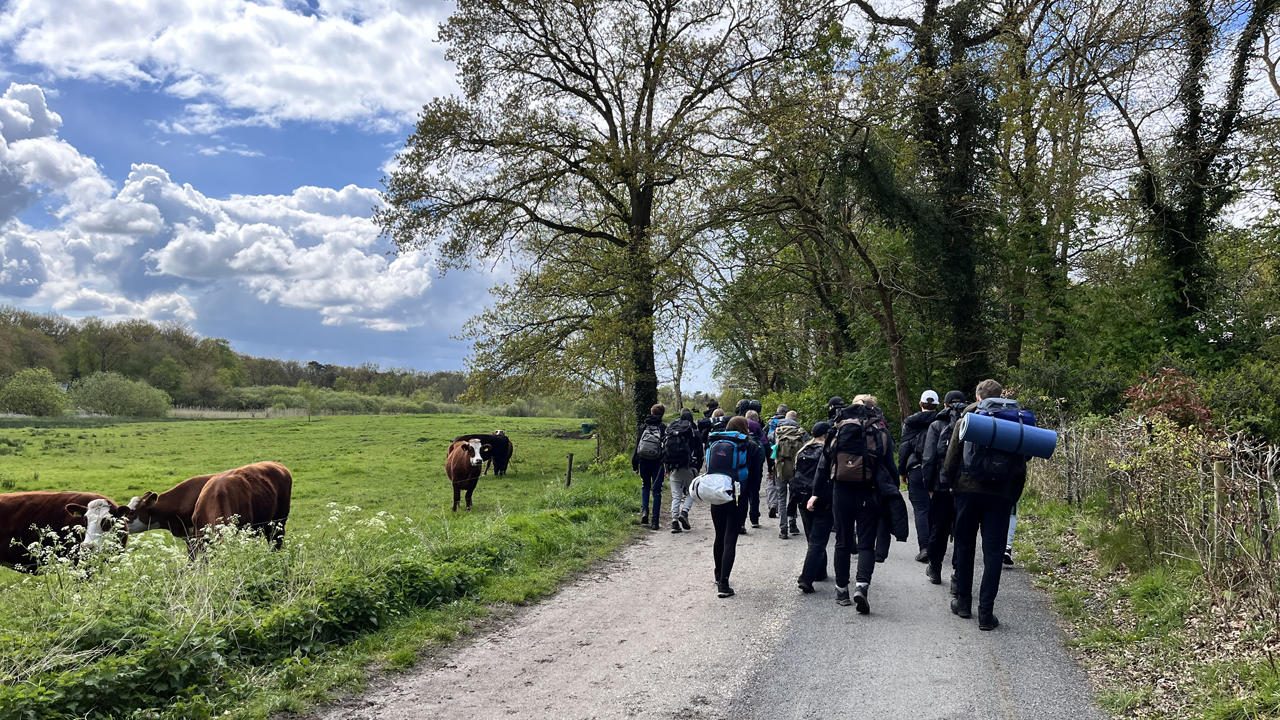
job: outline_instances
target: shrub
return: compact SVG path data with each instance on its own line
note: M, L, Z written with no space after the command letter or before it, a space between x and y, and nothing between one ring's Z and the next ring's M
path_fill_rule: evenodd
M34 368L18 372L0 391L0 411L37 416L53 416L62 414L68 408L68 395L60 389L53 376L46 368Z
M383 400L381 412L385 414L416 414L420 412L421 407L413 402L399 398L388 398Z
M146 382L130 380L117 373L97 373L74 382L69 392L75 405L84 411L112 416L129 417L164 417L172 407L171 397L162 390L150 387Z
M1129 389L1125 396L1130 410L1138 413L1162 415L1180 427L1201 427L1209 422L1211 413L1201 398L1200 386L1195 380L1180 373L1174 368L1164 367L1151 376L1144 376L1141 382Z

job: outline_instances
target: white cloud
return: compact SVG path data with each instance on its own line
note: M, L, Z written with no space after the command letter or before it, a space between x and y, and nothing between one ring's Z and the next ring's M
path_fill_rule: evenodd
M319 0L317 12L294 0L56 0L11 0L0 16L0 44L9 45L16 60L39 66L52 77L87 79L158 87L189 102L183 116L161 123L166 132L208 134L230 125L275 125L284 120L358 123L381 131L409 122L427 99L454 90L453 66L443 58L443 47L435 41L436 29L447 8L443 2L375 0Z
M0 100L0 109L8 113L0 130L6 140L11 121L18 139L0 145L0 203L6 187L28 193L45 186L62 196L56 228L35 229L10 216L0 216L0 296L23 298L24 304L75 313L194 321L196 298L212 289L240 288L264 303L316 312L326 325L358 325L377 330L401 330L426 323L422 297L432 285L433 273L428 255L418 252L388 258L371 215L379 200L377 191L352 185L340 189L302 187L287 195L234 195L224 200L207 197L189 184L178 184L159 166L137 163L118 192L101 174L94 161L56 137L57 115L46 112L40 88L14 85ZM32 138L37 126L46 134Z

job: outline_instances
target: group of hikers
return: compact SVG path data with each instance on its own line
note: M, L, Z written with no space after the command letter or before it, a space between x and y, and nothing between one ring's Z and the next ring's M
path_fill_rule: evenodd
M641 523L659 531L664 485L671 489L670 531L677 534L690 529L689 514L702 479L728 477L731 494L709 506L715 533L713 548L717 594L721 599L735 595L730 582L739 536L761 527L760 491L763 482L768 518L778 519L780 540L803 533L809 545L796 583L801 593L814 593L814 583L828 579L828 539L835 532L833 560L837 603L870 613L869 589L876 563L886 561L892 537L905 542L909 533L908 513L899 485L906 484L914 515L919 551L916 557L931 584L940 584L948 541L952 539L951 611L964 619L973 617L972 597L977 537L982 536L983 570L977 609L979 629L992 630L1000 624L993 611L1003 565L1011 564L1017 504L1026 482L1026 457L960 440L960 419L967 413L1023 413L1034 424L1034 417L1003 396L1000 383L990 378L977 385L973 402L959 389L948 392L942 402L932 389L920 396L920 411L905 418L897 448L874 395L858 395L848 402L833 396L826 405L827 418L804 430L795 411L782 404L771 418L762 423L760 401L740 400L731 416L712 399L699 419L687 408L670 425L664 424L665 406L657 404L637 432L632 468L642 478ZM858 557L851 579L851 560Z

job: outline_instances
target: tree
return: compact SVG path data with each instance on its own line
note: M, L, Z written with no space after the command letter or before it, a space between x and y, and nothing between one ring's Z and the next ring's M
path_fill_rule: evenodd
M425 247L443 237L440 253L443 268L463 267L484 259L508 258L527 267L529 280L538 277L549 253L583 263L578 272L592 271L595 261L608 267L617 302L615 320L636 422L641 421L658 397L654 342L660 272L696 234L697 220L680 188L707 163L710 127L724 110L730 89L751 73L793 54L830 16L825 5L776 4L768 0L629 0L625 2L462 0L440 31L449 58L458 64L464 95L428 103L389 180L376 220L404 253ZM539 315L523 327L562 353L571 338L591 330L576 318ZM570 296L568 306L593 299ZM538 284L530 281L515 285L515 291Z
M68 406L68 395L59 388L54 377L46 368L34 368L20 371L11 378L0 390L0 411L37 416L54 416L63 414Z

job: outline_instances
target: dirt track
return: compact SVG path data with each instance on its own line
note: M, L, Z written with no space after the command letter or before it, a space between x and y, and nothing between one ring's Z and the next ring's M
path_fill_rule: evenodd
M712 579L711 525L703 508L695 508L692 533L653 532L544 602L520 611L502 626L453 651L445 662L392 678L373 691L317 714L322 719L400 719L485 720L491 718L824 718L846 713L881 718L1099 718L1084 676L1061 647L1059 631L1043 600L1018 569L1006 574L997 608L1003 627L987 634L948 613L946 588L926 584L921 565L913 561L916 543L896 544L872 582L872 615L864 617L834 603L833 582L818 583L818 593L802 596L793 583L805 548L801 539L780 540L771 524L741 539L733 581L737 596L718 600Z

